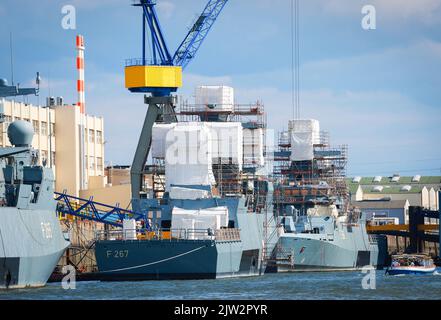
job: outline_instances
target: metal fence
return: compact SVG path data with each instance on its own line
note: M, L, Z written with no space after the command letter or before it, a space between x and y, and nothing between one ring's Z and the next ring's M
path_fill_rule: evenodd
M118 240L137 241L160 240L178 241L181 240L198 240L233 241L240 241L240 229L227 228L229 229L221 229L217 230L207 229L162 229L153 231L145 230L125 229L127 230L101 230L97 232L95 237L97 241L105 241L103 240L111 241Z

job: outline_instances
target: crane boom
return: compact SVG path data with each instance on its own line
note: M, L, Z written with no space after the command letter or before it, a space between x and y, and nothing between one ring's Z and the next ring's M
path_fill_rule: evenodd
M150 30L152 38L153 62L154 65L170 65L172 62L172 58L167 45L160 26L159 20L157 16L155 8L156 2L153 0L140 0L140 2L133 5L136 6L141 6L143 9L143 26L144 24L143 32L143 58L142 65L146 65L145 48L145 22L147 22ZM160 61L157 60L159 57Z
M178 48L173 58L173 65L178 66L182 66L183 69L189 64L196 54L209 32L214 23L222 11L228 0L210 0L202 13L195 22L185 38Z

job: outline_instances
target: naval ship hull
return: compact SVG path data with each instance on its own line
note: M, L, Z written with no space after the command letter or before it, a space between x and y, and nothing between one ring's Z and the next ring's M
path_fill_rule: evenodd
M2 207L0 210L0 289L14 289L32 287L40 287L44 286L62 255L69 244L64 238L60 228L58 219L56 217L55 210L37 210L39 209L26 210L14 208Z
M279 238L279 244L280 252L283 252L285 259L278 260L276 264L278 272L324 271L348 271L359 270L366 266L370 266L378 268L383 267L386 259L387 245L385 238L378 237L375 241L363 240L361 235L355 235L344 238L335 238L332 240L321 235L310 235L312 236L289 234L285 234Z
M240 234L238 238L223 240L212 239L196 240L175 239L161 240L98 240L95 245L95 252L100 280L107 281L148 280L177 279L210 279L234 277L257 276L263 274L262 255L264 245L263 230L264 214L238 213L236 216Z
M219 242L212 240L152 240L150 241L105 241L97 242L95 250L96 257L99 268L99 279L105 281L153 280L180 279L212 279L228 277L255 276L260 275L260 249L248 250L242 250L242 241L233 241Z

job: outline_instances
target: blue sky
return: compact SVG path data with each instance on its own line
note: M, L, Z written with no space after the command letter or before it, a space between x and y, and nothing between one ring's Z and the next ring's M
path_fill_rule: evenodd
M348 175L424 174L441 174L440 122L441 116L441 0L301 0L301 117L320 119L322 129L330 132L333 144L349 144ZM141 56L141 14L139 9L130 6L129 0L3 0L0 4L1 36L0 53L0 76L10 79L9 33L13 31L14 47L15 80L23 85L31 85L36 71L41 73L43 80L40 98L29 98L32 103L43 102L47 95L63 96L67 103L76 103L75 34L84 34L86 43L86 100L88 113L105 117L106 131L106 161L115 164L130 164L135 149L145 113L142 96L131 94L124 89L123 67L125 58ZM258 100L263 101L267 110L269 127L276 130L285 129L291 115L291 57L290 0L230 0L196 58L186 69L183 89L178 93L191 101L195 86L207 84L233 86L236 91L236 100L242 104ZM158 10L169 47L173 51L186 34L187 28L205 4L206 0L158 0ZM375 5L377 12L377 29L369 31L361 29L361 7L366 4ZM76 6L77 30L64 30L61 26L61 8L67 4Z

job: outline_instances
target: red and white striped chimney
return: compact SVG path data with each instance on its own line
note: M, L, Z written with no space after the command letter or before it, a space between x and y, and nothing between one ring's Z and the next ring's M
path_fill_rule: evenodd
M76 40L76 46L78 54L77 55L77 62L78 78L77 83L78 101L77 106L79 106L81 114L85 114L85 93L84 88L85 90L84 83L84 52L85 50L84 39L82 35L77 35Z

